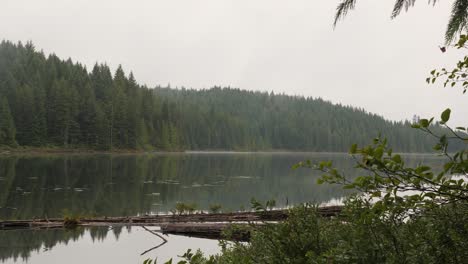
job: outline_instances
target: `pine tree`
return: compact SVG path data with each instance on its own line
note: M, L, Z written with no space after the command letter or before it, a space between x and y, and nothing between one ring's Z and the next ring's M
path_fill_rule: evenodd
M5 97L0 97L0 145L16 146L15 133L16 133L13 118L12 119L11 113L8 102Z
M33 126L34 101L34 97L32 88L28 85L22 85L17 88L15 92L15 108L13 116L15 125L17 130L16 138L18 143L21 145L33 145L34 138L33 133Z
M36 146L41 146L47 143L47 123L46 119L45 98L45 91L41 88L39 88L34 91L34 110L32 114L33 115L32 132L32 138L31 145Z

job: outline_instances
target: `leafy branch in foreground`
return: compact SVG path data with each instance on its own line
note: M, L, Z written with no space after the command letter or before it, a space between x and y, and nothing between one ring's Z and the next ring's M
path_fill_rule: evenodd
M380 137L375 138L373 144L360 148L356 145L351 146L350 153L356 161L356 168L363 170L365 174L352 180L332 166L332 162L322 162L314 165L307 161L298 165L313 168L326 173L317 182L322 183L343 184L345 188L358 190L362 194L361 198L367 199L371 207L381 210L399 209L401 213L409 214L417 212L424 208L462 202L468 204L468 182L464 179L468 174L468 149L463 149L455 153L448 153L448 147L449 141L464 144L468 143L468 137L464 128L460 127L455 130L447 125L451 112L448 108L441 115L440 124L447 128L445 134L438 134L432 130L432 123L434 119L421 119L414 127L435 137L438 141L434 148L447 158L440 172L435 172L429 166L421 165L414 168L405 166L405 163L400 154L396 154L388 147L387 140Z
M430 72L431 76L425 79L427 83L434 83L437 79L445 76L446 78L444 82L444 88L449 84L453 88L456 84L461 85L463 89L463 93L466 93L468 86L468 56L464 56L464 58L456 63L456 67L451 70L447 70L445 67L440 70L435 69ZM453 46L458 49L468 49L468 45L467 43L468 39L468 35L461 35L458 42ZM445 53L445 47L440 49Z

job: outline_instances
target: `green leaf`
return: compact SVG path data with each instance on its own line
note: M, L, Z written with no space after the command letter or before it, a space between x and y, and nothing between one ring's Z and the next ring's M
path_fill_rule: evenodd
M401 156L397 154L393 156L392 159L393 161L397 163L401 163L402 161Z
M426 166L422 165L424 166L421 166L417 167L415 171L419 174L420 173L422 173L427 171L431 169L430 167Z
M292 165L291 169L294 170L295 170L303 166L302 162L298 162L300 163L297 163L293 165Z
M381 159L383 155L384 149L381 147L379 147L375 149L374 154L375 158L377 159Z
M445 124L450 118L451 111L448 107L446 110L442 112L441 117L441 119Z
M454 165L454 163L453 162L449 162L445 164L444 165L444 169L445 171L449 171Z
M425 119L421 119L419 122L419 123L422 127L427 128L429 125L429 120Z

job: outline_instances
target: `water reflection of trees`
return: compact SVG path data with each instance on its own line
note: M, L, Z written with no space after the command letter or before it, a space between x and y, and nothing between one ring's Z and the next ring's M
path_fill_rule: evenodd
M70 242L79 240L84 236L90 236L93 242L101 242L107 237L109 233L113 233L117 240L122 231L123 227L115 227L110 232L108 227L94 227L92 228L79 228L72 230L57 229L43 230L36 230L32 231L28 230L0 231L0 262L4 262L8 260L14 260L15 262L21 260L24 262L28 260L33 252L41 252L51 250L56 246L60 244L66 245Z
M353 167L353 162L347 155L299 154L292 155L266 154L250 155L246 154L236 155L173 155L84 155L33 157L0 157L0 219L22 219L46 217L61 217L65 214L72 214L80 216L122 216L167 211L173 208L176 202L196 202L200 208L205 209L214 203L222 204L225 210L237 210L242 206L248 208L250 198L254 197L259 200L276 199L278 205L291 204L308 201L317 202L325 202L345 194L339 186L315 185L316 173L308 169L290 170L291 165L307 158L317 161L329 159L353 177L358 173ZM418 156L410 159L415 162L430 158Z

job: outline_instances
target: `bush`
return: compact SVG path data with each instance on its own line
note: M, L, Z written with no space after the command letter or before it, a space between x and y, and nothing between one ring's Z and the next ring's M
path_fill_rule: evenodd
M183 214L191 214L195 212L197 207L198 206L194 203L189 203L178 202L175 206L175 210L170 211L174 214L182 215Z
M208 208L210 208L210 212L212 213L216 213L220 212L220 211L222 207L220 204L213 204Z

